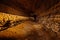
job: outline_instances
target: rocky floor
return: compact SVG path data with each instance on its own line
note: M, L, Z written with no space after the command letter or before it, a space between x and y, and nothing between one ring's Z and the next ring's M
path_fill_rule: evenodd
M0 31L0 39L2 40L6 40L4 39L9 40L9 39L12 40L60 40L60 35L59 37L60 33L59 30L60 32L60 25L59 27L60 23L59 25L60 21L60 15L56 14L57 15L53 15L45 16L41 17L38 22L36 22L30 21L32 20L22 22L17 25L13 26L15 25L11 26L10 25L7 29ZM17 21L17 23L18 23L18 22ZM3 28L4 28L4 27L3 26Z

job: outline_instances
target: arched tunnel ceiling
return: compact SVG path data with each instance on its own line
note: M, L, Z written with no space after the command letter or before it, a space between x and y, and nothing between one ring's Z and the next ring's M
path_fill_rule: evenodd
M60 0L0 0L0 4L6 5L6 6L11 7L15 9L20 11L20 10L24 12L25 13L33 13L37 10L39 9L41 11L46 11L50 8L55 5L59 2L60 2ZM7 10L3 8L3 9L2 11L0 8L0 12L1 11L5 12L3 10L5 10L5 11ZM1 6L2 5L0 5L0 6Z

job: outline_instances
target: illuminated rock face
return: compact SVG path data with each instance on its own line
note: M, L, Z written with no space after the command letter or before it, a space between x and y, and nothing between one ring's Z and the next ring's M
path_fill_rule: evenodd
M2 22L3 18L4 18L5 21L8 21L8 20L13 20L13 21L16 21L16 20L25 20L25 19L29 19L29 17L28 16L27 17L21 15L22 16L10 15L10 14L14 14L14 13L16 14L19 15L20 14L28 15L27 13L31 13L32 11L35 11L36 13L39 16L37 17L38 21L37 22L29 20L28 21L23 21L23 22L21 22L22 23L14 26L10 26L8 29L2 31L0 31L0 39L2 39L2 40L4 39L4 40L7 40L8 39L8 40L11 39L11 40L60 40L60 7L59 7L60 3L57 3L57 1L60 1L58 0L56 1L57 4L56 5L52 5L52 4L50 5L52 8L50 8L48 6L46 7L46 5L48 5L51 2L53 3L52 1L54 0L50 0L51 1L47 0L46 4L44 3L46 1L44 0L44 2L40 0L35 0L34 2L30 0L29 1L28 0L24 1L24 0L17 0L15 1L15 0L11 0L9 1L9 0L7 0L8 2L4 1L4 2L0 2L3 3L3 4L0 4L1 8L2 8L2 10L0 8L1 12L4 12L4 13L0 13L0 17L2 17L2 19L0 19ZM35 4L35 1L37 2L38 1L38 2L41 1L40 7L35 7L36 5L34 5ZM5 4L5 8L4 8L4 4ZM24 6L21 6L21 5L24 5ZM43 11L43 12L40 12L40 11ZM45 14L48 14L48 15L45 15ZM31 2L32 4L29 3ZM20 5L20 3L22 4ZM43 4L45 4L44 6ZM22 9L21 7L23 7ZM38 10L36 11L36 9ZM7 15L6 13L8 13ZM3 17L3 15L5 16ZM42 17L41 15L43 15ZM33 5L33 6L30 6ZM20 18L23 17L23 18ZM25 2L23 3L23 2ZM18 6L16 7L16 6ZM45 9L45 8L47 8ZM5 10L3 11L3 10ZM45 10L47 10L45 11ZM53 10L51 11L51 10ZM39 15L38 14L39 13ZM50 13L52 13L50 14ZM55 13L53 14L53 13ZM42 14L40 15L40 14ZM53 16L53 15L55 15ZM55 0L54 1L55 1ZM28 1L28 2L27 1ZM48 1L49 1L49 2ZM9 3L8 3L9 2ZM39 4L39 3L38 3ZM47 3L48 3L48 4ZM57 4L58 4L58 5ZM2 6L1 5L2 5ZM19 6L20 5L20 6ZM42 6L41 5L42 5ZM56 6L57 5L57 6ZM20 6L21 6L21 7ZM53 7L52 6L53 6ZM55 6L56 6L56 7ZM3 8L2 7L3 7ZM42 7L42 8L41 7ZM40 8L41 8L41 9ZM5 13L5 14L4 13ZM30 14L29 14L30 15ZM58 17L57 16L58 16ZM18 23L18 22L17 23Z
M21 20L28 20L29 18L30 17L21 16L8 14L0 12L0 21L2 21L6 22L8 20L14 21Z
M20 16L8 14L0 12L0 31L5 30L7 28L9 28L9 26L15 26L22 23L23 21L27 21L31 18L28 17Z

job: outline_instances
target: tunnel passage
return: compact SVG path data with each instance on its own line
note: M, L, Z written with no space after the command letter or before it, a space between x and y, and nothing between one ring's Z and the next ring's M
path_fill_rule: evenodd
M16 26L13 26L11 28L9 28L1 32L0 32L0 39L11 39L11 38L14 38L15 39L15 38L18 38L18 40L22 39L20 37L22 37L23 40L26 40L27 39L27 40L59 40L60 37L60 35L59 35L60 33L58 33L58 32L60 28L57 28L60 27L59 24L57 25L55 21L57 21L58 20L56 16L58 15L56 14L55 17L57 20L56 20L53 18L54 20L51 21L51 17L48 17L49 15L47 15L47 17L46 16L41 17L41 16L38 15L40 15L43 14L43 13L40 13L38 14L38 11L40 11L40 12L44 12L44 14L47 14L49 12L48 10L52 7L53 7L52 9L54 8L56 11L52 10L53 12L51 12L51 10L50 10L50 13L52 13L53 14L54 13L55 14L56 11L58 11L58 14L60 11L59 11L56 9L55 8L60 8L60 7L56 7L54 8L54 7L56 4L59 4L60 5L58 2L60 2L60 0L0 0L0 12L4 12L5 14L7 13L7 14L14 14L14 15L19 15L20 16L20 15L23 15L24 17L27 16L27 17L34 17L35 19L34 21L36 21L37 16L39 16L40 17L38 22L39 22L39 24L36 22L29 21L28 22L26 21L24 23L22 23ZM6 24L3 25L3 28L5 25L7 27L10 25L10 22L7 21ZM51 26L52 23L54 24ZM57 26L54 28L54 26ZM38 30L38 29L41 29L41 30ZM23 38L26 37L26 39ZM41 29L42 26L43 28ZM59 15L58 17L60 17ZM50 28L49 30L48 28ZM47 19L45 20L45 19ZM44 20L42 21L42 20ZM58 23L59 21L57 23ZM47 27L47 26L49 26ZM31 32L31 31L33 31ZM35 33L37 33L35 34ZM6 35L6 34L8 34ZM60 10L60 9L59 9ZM37 12L36 11L37 11ZM47 11L47 12L46 11ZM53 16L53 15L52 15ZM6 19L6 18L5 18ZM60 19L60 18L59 18ZM51 28L50 27L51 27ZM38 38L37 38L38 37ZM36 39L35 39L36 38Z

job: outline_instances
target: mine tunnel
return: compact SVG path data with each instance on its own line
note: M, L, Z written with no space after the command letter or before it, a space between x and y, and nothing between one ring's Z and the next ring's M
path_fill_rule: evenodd
M0 0L0 25L1 23L0 28L0 40L60 40L60 32L58 31L60 27L58 27L60 24L59 25L60 21L60 0ZM53 15L51 17L48 15ZM47 17L48 16L50 17ZM54 18L56 19L53 19Z

